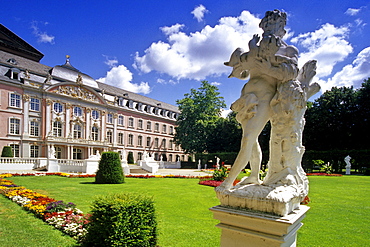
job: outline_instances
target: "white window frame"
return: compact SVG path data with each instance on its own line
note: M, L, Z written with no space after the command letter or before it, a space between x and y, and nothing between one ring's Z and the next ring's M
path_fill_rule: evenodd
M14 92L10 92L12 93L9 93L9 106L15 108L20 108L18 109L22 108L22 96L18 93Z
M30 99L30 103L29 107L30 111L34 111L39 112L40 110L40 99L39 99L35 97L31 97Z
M97 120L100 118L100 115L98 110L92 110L91 115L92 119Z
M124 126L124 116L123 115L119 115L118 118L118 125L123 126Z
M38 121L36 121L32 120L31 122L30 120L30 127L29 125L30 131L29 129L30 136L38 137L40 132L40 125Z
M109 113L108 112L106 122L110 124L113 124L113 114Z
M20 135L21 125L21 119L13 117L12 117L10 118L9 119L9 131L8 133L12 135ZM17 122L13 122L13 120L15 121Z
M63 112L63 104L59 102L54 102L53 107L54 112L59 113Z
M73 110L73 112L74 116L79 117L81 117L83 115L83 111L81 107L77 106L75 106Z
M62 137L63 135L63 125L61 121L54 121L53 124L52 128L53 130L53 136L56 137ZM56 123L60 124L57 126L55 126Z
M39 146L37 145L30 145L30 157L33 158L38 158L39 156Z
M95 126L92 126L91 129L91 137L93 141L98 141L99 139L99 128Z

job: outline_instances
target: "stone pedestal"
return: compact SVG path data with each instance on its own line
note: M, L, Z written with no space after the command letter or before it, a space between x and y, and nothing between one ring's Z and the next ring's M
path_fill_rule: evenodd
M301 222L309 208L309 207L301 205L300 207L289 214L283 217L259 212L234 209L222 206L217 206L210 208L214 215L215 219L220 220L220 223L216 226L222 230L221 239L221 247L241 247L245 246L252 247L273 247L277 246L286 247L292 247L296 246L297 231L303 224Z

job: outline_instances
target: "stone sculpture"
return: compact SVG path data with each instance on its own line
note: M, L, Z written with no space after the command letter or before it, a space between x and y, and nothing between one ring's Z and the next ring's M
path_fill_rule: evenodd
M316 83L310 83L316 72L316 61L312 60L306 63L300 71L298 67L298 50L293 46L286 44L282 39L286 32L284 28L286 24L286 13L276 10L266 12L265 17L261 20L260 25L264 32L261 38L255 34L249 43L249 51L245 52L240 48L236 49L232 54L229 61L224 64L233 67L232 72L229 77L234 77L245 80L250 79L243 87L240 98L232 104L231 109L237 113L236 118L241 125L243 130L241 148L228 177L216 190L218 196L223 206L239 207L274 213L282 216L288 214L298 206L308 193L308 181L301 165L301 161L304 150L302 143L302 133L305 121L304 115L308 98L317 93L321 87ZM271 124L270 154L267 175L262 183L259 176L262 154L258 141L258 137L268 120ZM249 161L251 168L251 174L233 187L233 183L235 179Z
M350 175L351 173L351 162L350 164L351 157L348 155L347 155L344 160L346 164L346 175Z

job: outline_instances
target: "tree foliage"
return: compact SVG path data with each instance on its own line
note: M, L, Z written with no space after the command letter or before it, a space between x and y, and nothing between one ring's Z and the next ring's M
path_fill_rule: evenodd
M219 96L218 88L216 86L212 85L206 81L201 81L201 87L197 89L191 89L190 93L186 93L183 99L175 101L178 105L180 112L177 122L176 132L174 138L175 142L181 145L182 149L187 153L194 153L207 151L207 143L209 140L209 136L215 128L218 121L221 117L221 109L226 106L224 102L223 97Z
M370 149L369 139L370 135L369 126L370 118L370 77L362 85L360 89L354 91L353 87L334 87L329 91L326 92L313 102L313 104L308 106L306 113L306 124L304 132L304 143L307 149L312 150L333 150Z

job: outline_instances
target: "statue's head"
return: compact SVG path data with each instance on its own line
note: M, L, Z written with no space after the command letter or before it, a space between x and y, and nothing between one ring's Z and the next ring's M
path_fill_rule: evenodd
M273 34L281 38L285 35L286 32L284 28L286 24L286 22L287 16L285 12L281 12L280 10L274 10L272 11L268 11L265 13L265 17L260 21L259 27L263 29L264 31L264 35L269 35Z

